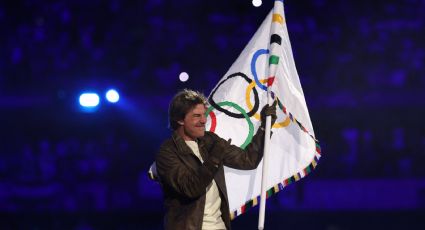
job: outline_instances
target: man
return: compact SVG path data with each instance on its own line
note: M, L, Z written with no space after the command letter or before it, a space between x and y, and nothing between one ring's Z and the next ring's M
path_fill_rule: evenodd
M223 165L236 169L251 170L257 167L262 158L264 137L265 116L272 115L272 125L276 119L276 103L271 106L266 105L261 112L262 124L245 150L233 145L211 132L205 131L207 99L201 93L185 89L174 96L169 107L169 120L173 133L171 138L166 140L161 146L156 158L156 170L163 190L166 212L164 221L165 229L191 229L195 230L206 229L231 229L227 193L226 189Z

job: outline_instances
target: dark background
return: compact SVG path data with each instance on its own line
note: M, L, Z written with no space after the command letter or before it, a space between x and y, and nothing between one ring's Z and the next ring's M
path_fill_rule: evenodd
M179 1L161 0L135 1L101 0L47 1L28 0L24 1L0 1L0 229L161 229L163 213L161 191L158 185L147 180L146 173L161 142L170 135L167 118L168 101L181 88L193 88L208 94L236 59L272 7L274 1L265 1L260 8L253 7L250 0L214 1L184 0ZM323 153L317 169L311 174L268 200L265 229L425 229L425 122L425 79L424 72L425 50L425 0L388 1L286 0L285 5L286 19L294 55L313 125ZM116 87L121 94L121 101L113 106L102 99L99 110L93 113L82 112L77 105L78 95L85 90L92 90L102 95L110 87ZM257 229L258 207L233 221L234 229ZM180 82L178 76L184 70L191 76L187 82Z

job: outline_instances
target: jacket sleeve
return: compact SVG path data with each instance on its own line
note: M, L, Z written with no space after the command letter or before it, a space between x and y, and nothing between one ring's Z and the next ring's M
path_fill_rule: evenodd
M217 141L222 141L226 142L228 146L225 151L225 154L223 160L223 164L228 167L244 170L249 170L256 169L263 157L264 141L265 132L261 129L258 129L251 142L244 150L239 147L234 145L229 144L223 139L216 135Z
M178 193L188 198L196 198L206 193L206 188L212 181L218 169L218 167L209 161L205 161L203 164L199 164L195 170L184 163L176 153L169 149L161 147L161 148L156 158L157 171L162 184L172 189Z

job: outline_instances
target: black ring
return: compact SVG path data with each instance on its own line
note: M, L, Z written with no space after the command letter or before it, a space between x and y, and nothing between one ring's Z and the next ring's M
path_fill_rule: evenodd
M218 105L214 102L213 97L217 90L223 83L231 78L238 76L240 76L245 79L248 83L249 84L251 84L252 80L253 79L248 78L246 75L241 72L237 72L230 75L224 80L220 82L217 86L212 92L210 97L208 101L211 105L212 106L219 111L220 111L231 117L236 118L245 118L243 114L234 113L229 111L229 110L224 109ZM248 116L251 117L256 113L259 107L259 100L258 93L255 87L253 87L254 97L254 105L252 110L247 113Z

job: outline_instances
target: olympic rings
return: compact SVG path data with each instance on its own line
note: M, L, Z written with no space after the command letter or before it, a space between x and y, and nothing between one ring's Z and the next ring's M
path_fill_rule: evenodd
M220 109L222 105L223 106L229 106L234 108L240 112L247 121L248 122L249 130L248 135L244 142L240 147L240 148L245 149L246 147L252 140L254 132L254 128L253 124L250 119L250 118L243 108L236 104L232 102L224 101L225 102L220 102L216 104ZM210 114L215 107L211 106L206 110L207 118L209 114ZM212 127L214 123L214 130L216 126L216 122L214 122L213 121L211 127ZM215 114L214 115L214 120L216 121ZM213 119L213 117L210 118Z
M249 85L252 81L252 79L248 78L244 73L238 72L230 75L224 80L220 82L214 90L213 90L209 99L209 103L217 110L222 112L231 117L236 118L244 118L245 116L241 113L236 113L230 112L230 111L220 107L213 99L213 97L216 92L224 82L225 82L231 78L238 76L240 76L245 79L248 83ZM258 93L256 89L257 88L253 88L254 94L254 102L255 100L254 106L249 109L253 109L246 114L250 117L253 116L257 111L259 107L259 100Z

